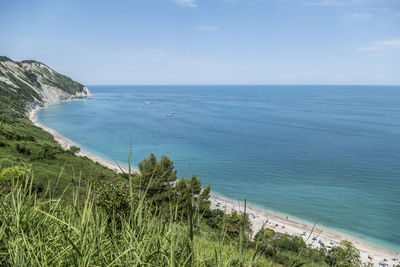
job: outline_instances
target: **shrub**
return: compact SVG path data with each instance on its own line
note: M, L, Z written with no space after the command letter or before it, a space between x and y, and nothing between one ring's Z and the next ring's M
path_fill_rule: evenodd
M221 210L217 209L213 210L209 210L204 213L203 218L204 218L206 223L212 228L216 229L219 228L222 223L225 213Z
M123 215L127 214L130 205L130 201L132 201L129 196L129 189L127 183L117 178L113 178L106 181L100 182L97 188L96 193L96 204L100 207L107 213L111 215L117 215L115 214Z
M220 228L224 230L224 226L226 227L226 231L227 235L233 239L238 239L240 235L241 228L243 227L243 217L245 221L245 223L244 221L245 227L245 238L248 242L250 240L251 230L251 223L249 219L247 212L244 217L243 214L239 214L237 211L233 211L232 213L225 216L225 222L221 222Z
M285 234L280 236L274 240L274 246L278 249L287 251L298 252L307 248L307 246L305 242L301 237L288 235L289 234Z
M273 246L273 237L275 236L275 232L271 229L260 229L257 233L254 238L255 245L257 248L257 250L260 254L268 256L272 256L275 254L275 250Z
M2 185L6 184L10 181L14 180L17 181L24 181L29 171L21 167L15 166L17 167L11 167L3 169L0 174L0 184Z
M80 148L76 146L71 146L68 151L73 154L74 154L80 151Z
M335 247L330 250L328 255L327 257L327 261L330 265L339 266L359 266L361 263L359 251L357 248L355 248L351 241L344 240L340 242L340 246L339 247Z

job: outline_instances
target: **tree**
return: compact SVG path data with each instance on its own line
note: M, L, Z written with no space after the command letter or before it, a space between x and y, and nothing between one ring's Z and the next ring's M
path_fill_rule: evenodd
M273 238L275 234L274 230L270 229L266 229L262 228L257 233L254 238L255 246L257 247L257 251L263 255L272 256L276 253L275 252L273 245Z
M189 205L193 205L197 207L198 206L197 212L201 214L208 211L210 204L208 200L210 196L210 188L209 184L205 189L202 190L200 179L199 181L196 176L192 176L190 179L183 178L178 181L175 186L176 202L175 202L178 207L178 214L183 217L187 216L187 213L189 209Z
M243 217L245 221L244 223L245 225L244 231L245 229L245 240L250 240L251 232L251 223L249 219L247 212L244 216L236 211L234 211L230 214L226 215L225 219L226 220L221 222L220 228L224 230L226 226L226 231L227 235L233 239L235 239L239 238L241 229L243 225Z
M178 172L174 169L173 162L167 157L163 155L159 163L155 156L152 152L149 157L150 158L146 158L141 162L138 165L141 174L136 175L133 180L135 187L135 189L139 190L139 195L143 193L147 190L146 199L150 200L154 205L160 206L164 203L168 202L172 199L173 195L173 185L177 178L176 173Z
M360 257L360 253L358 249L354 246L352 242L346 240L342 240L339 247L332 248L329 252L327 259L328 263L335 266L360 266L361 262Z
M274 247L281 250L288 251L298 252L307 248L307 246L305 242L301 237L292 235L284 234L274 240Z

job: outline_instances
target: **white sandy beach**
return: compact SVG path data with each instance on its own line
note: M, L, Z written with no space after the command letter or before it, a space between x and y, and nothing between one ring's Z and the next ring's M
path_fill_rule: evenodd
M332 247L339 244L341 240L350 240L360 251L361 259L363 263L373 263L373 266L383 266L384 263L391 267L400 264L398 258L400 257L396 253L379 247L369 243L341 233L336 232L332 230L316 226L312 232L313 225L297 220L270 212L266 210L258 209L247 205L246 209L252 224L253 235L259 231L262 227L272 229L277 232L300 236L305 240L308 245L317 248L320 246L318 242L320 240L327 246ZM244 210L244 203L242 203L225 198L213 195L210 199L212 209L220 209L230 214L234 209L238 212ZM367 257L372 256L372 260ZM315 237L315 242L313 239Z
M255 235L262 227L272 229L276 232L287 233L293 235L301 235L306 243L314 247L319 247L319 239L327 246L334 246L339 244L341 240L350 240L360 251L361 258L363 263L371 263L375 266L384 266L383 264L387 264L386 266L396 266L400 264L399 259L399 255L394 252L384 249L369 243L344 234L316 226L313 232L310 235L313 225L273 213L268 211L247 206L247 210L252 224L252 230ZM242 203L218 196L212 195L210 199L212 209L220 209L230 214L233 210L239 211L244 209ZM36 108L29 112L29 119L38 127L53 135L56 141L66 150L75 144L70 140L62 136L55 131L38 123L36 113L41 108ZM80 156L85 156L98 163L121 174L121 168L116 164L82 150L76 154ZM124 172L128 172L127 168L121 166ZM314 236L317 240L312 240ZM133 168L131 171L136 172ZM372 260L367 257L371 256Z

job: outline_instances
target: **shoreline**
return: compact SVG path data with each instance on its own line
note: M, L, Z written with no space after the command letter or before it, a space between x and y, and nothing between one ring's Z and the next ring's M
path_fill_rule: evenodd
M320 248L319 239L327 246L332 247L339 244L342 240L350 240L360 252L360 256L362 263L372 263L376 266L380 266L379 263L390 264L387 266L396 266L400 264L398 259L399 255L394 251L369 243L369 242L329 228L319 226L303 220L296 218L291 218L290 215L279 214L266 209L255 207L249 207L247 204L246 211L252 224L252 237L263 227L266 229L271 229L278 232L302 237L306 244L314 248ZM219 209L229 214L234 210L238 211L243 211L244 203L242 202L233 200L223 196L219 196L212 194L210 198L211 202L211 209ZM372 256L372 261L367 257ZM317 240L312 240L314 236ZM397 260L393 260L395 257Z
M28 116L30 121L36 126L49 133L53 136L55 140L64 150L68 150L72 146L78 146L77 144L65 137L61 135L56 131L43 125L39 123L37 117L37 112L41 109L49 107L47 105L42 107L36 107L29 111ZM118 173L122 173L123 172L127 173L130 171L122 165L119 166L115 163L113 163L105 159L92 154L84 150L83 151L79 146L80 150L74 154L78 155L76 156L86 157ZM135 169L131 169L131 172L138 172Z
M388 266L400 265L399 260L393 261L394 258L399 258L398 252L391 251L387 249L371 244L367 241L359 239L350 235L338 232L332 229L316 226L312 234L310 234L313 225L308 222L297 219L294 220L282 214L277 214L266 209L246 206L252 226L253 235L257 233L262 227L272 229L276 232L287 233L293 235L302 236L305 241L313 247L319 248L319 239L327 246L331 246L338 245L341 240L350 240L360 252L361 261L364 263L373 263L375 267L382 263L388 264ZM51 134L64 151L77 144L61 135L54 130L43 125L38 122L37 111L48 106L36 107L30 110L28 116L32 123L36 126ZM229 214L234 210L239 211L243 207L243 203L220 196L212 194L210 196L211 205L210 208L222 210ZM122 172L118 165L81 149L76 155L84 157L85 156L94 161L118 173ZM123 172L128 173L128 169L120 164ZM131 172L137 172L139 171L131 168ZM372 261L367 257L372 256ZM312 240L314 236L317 240ZM302 235L304 231L306 234Z

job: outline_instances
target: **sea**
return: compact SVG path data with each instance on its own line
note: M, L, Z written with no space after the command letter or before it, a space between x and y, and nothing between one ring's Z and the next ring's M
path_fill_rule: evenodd
M394 251L400 252L400 86L342 86L224 85L158 85L154 86L87 86L93 95L89 98L57 104L37 111L39 122L71 140L84 150L113 162L127 166L130 150L132 150L132 166L136 167L139 162L153 153L159 158L164 154L172 160L180 178L195 175L201 180L203 186L210 185L213 194L239 201L247 200L248 205L273 211L339 231Z

